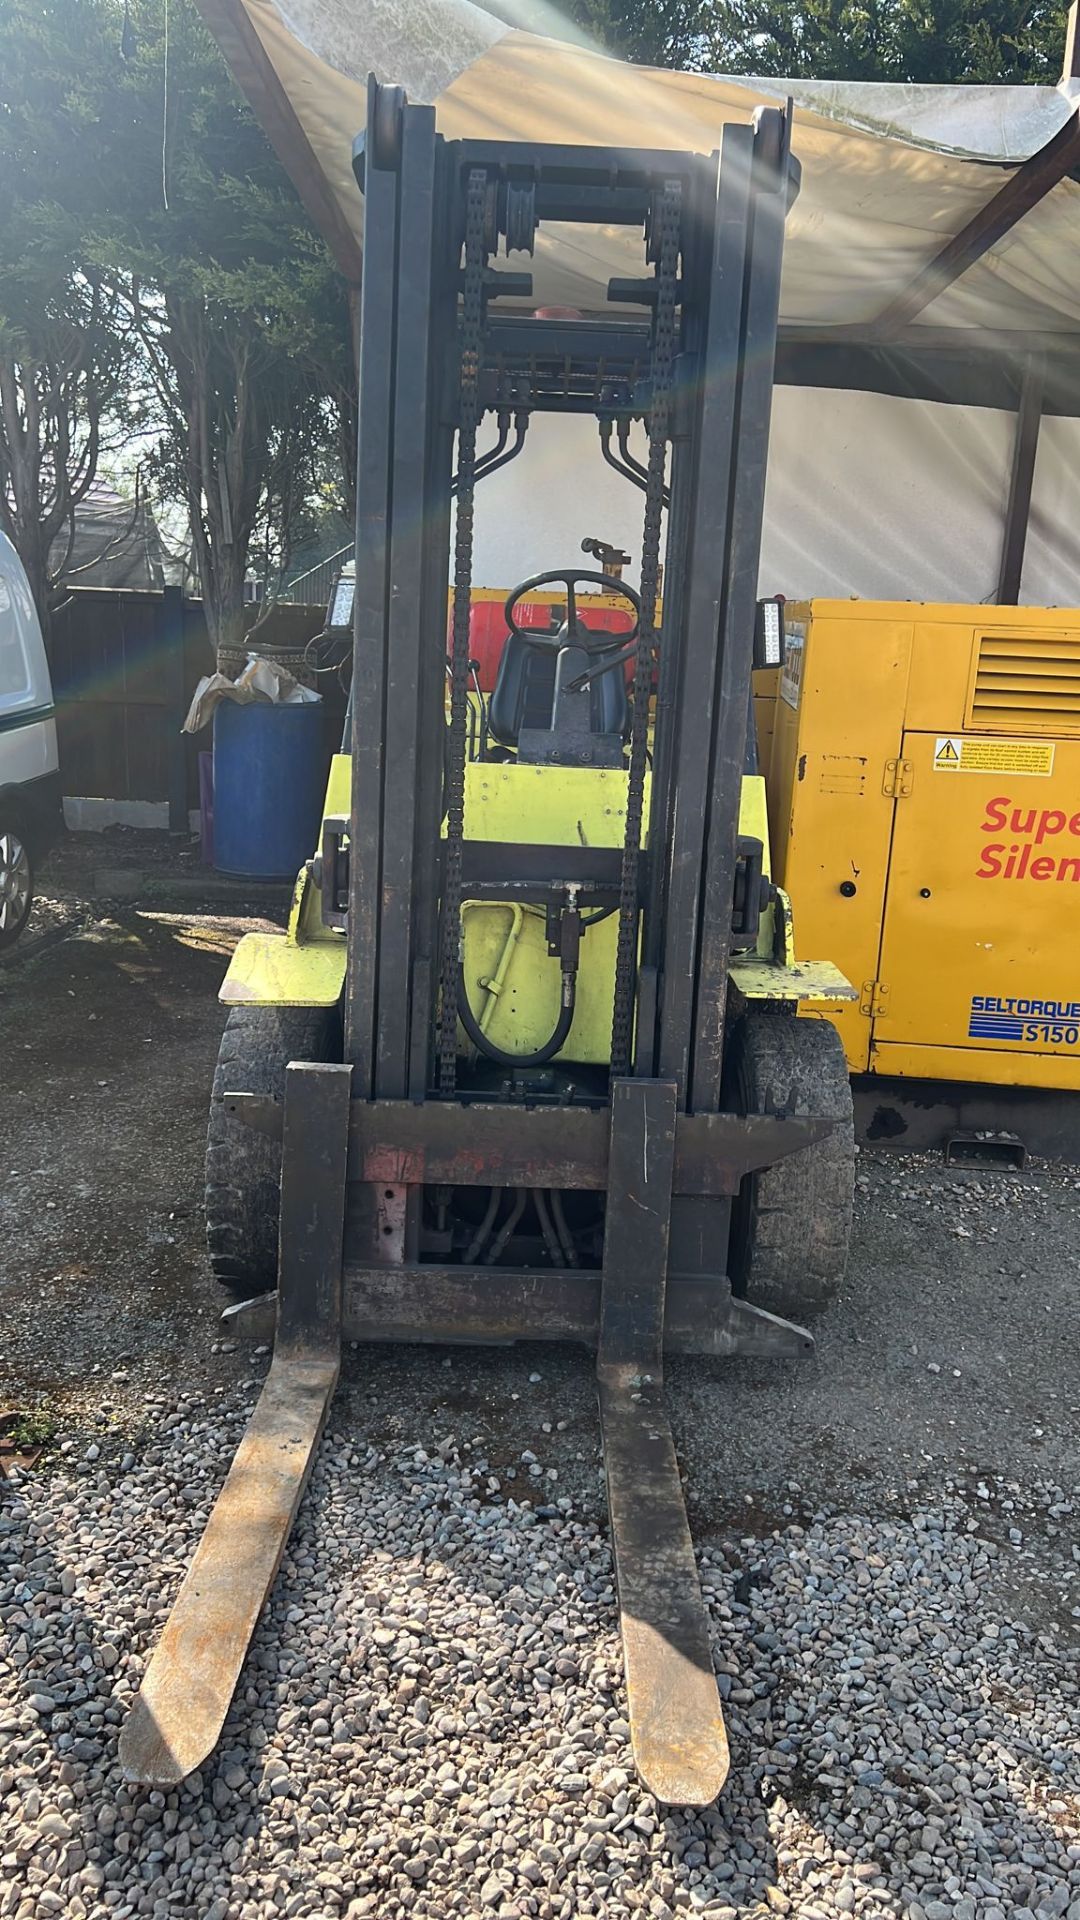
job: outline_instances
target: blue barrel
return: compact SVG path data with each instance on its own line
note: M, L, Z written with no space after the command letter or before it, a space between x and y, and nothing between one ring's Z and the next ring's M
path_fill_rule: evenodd
M238 703L225 699L215 709L213 752L214 810L214 866L224 873L263 879L292 879L317 846L328 765L324 731L324 708L321 700L298 704Z

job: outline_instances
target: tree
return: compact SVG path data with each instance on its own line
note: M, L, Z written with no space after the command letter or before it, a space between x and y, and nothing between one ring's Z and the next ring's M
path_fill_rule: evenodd
M652 0L648 5L639 0L570 0L564 10L606 50L636 64L682 69L699 68L706 39L705 16L715 10L704 0Z
M755 0L661 0L658 6L638 0L570 0L570 14L611 51L635 62L708 71L780 77L927 83L1055 83L1060 74L1067 8L1059 0L909 0Z
M44 628L48 631L52 592L70 550L75 511L93 484L118 409L125 412L132 351L129 329L116 294L84 243L93 214L93 191L102 171L102 130L95 104L102 76L104 10L93 0L73 10L61 34L49 9L20 0L4 0L0 10L0 523L23 560Z
M801 0L792 8L771 0L725 0L725 5L702 8L703 63L713 70L791 77L943 84L947 83L988 84L1055 82L1060 76L1066 13L1064 5L1017 4L1017 0Z
M139 0L131 15L134 40L121 84L117 163L134 188L101 239L102 264L117 275L152 375L166 427L156 455L159 475L185 499L208 624L219 652L236 649L244 638L244 587L253 541L278 575L287 567L293 526L312 487L322 444L332 430L331 398L342 408L353 375L346 291L263 133L231 82L218 49L187 0L169 0L169 91L161 97L165 25L162 0ZM157 99L151 126L146 108Z
M219 650L242 643L244 583L254 540L263 566L286 567L291 534L326 442L348 432L356 411L347 292L262 131L232 84L219 50L186 0L155 0L135 0L129 14L119 0L0 0L0 513L28 568L42 615L48 619L48 553L91 484L109 432L122 439L156 421L149 460L159 487L185 503L208 622Z

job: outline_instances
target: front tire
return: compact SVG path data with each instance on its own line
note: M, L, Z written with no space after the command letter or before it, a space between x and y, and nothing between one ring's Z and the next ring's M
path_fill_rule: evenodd
M854 1180L853 1110L848 1069L839 1034L828 1020L781 1013L749 1013L737 1023L729 1044L726 1105L743 1114L824 1117L838 1122L832 1134L743 1179L733 1207L728 1269L734 1293L776 1314L799 1321L821 1312L838 1292L846 1265L851 1233Z
M205 1171L205 1209L208 1252L212 1270L218 1282L247 1297L274 1289L277 1279L282 1143L250 1128L224 1108L226 1093L247 1092L284 1100L286 1069L290 1061L327 1061L333 1056L340 1028L336 1009L237 1007L230 1010L219 1049L209 1114Z
M34 873L30 850L23 835L10 817L0 817L0 952L13 945L23 932L29 919L34 897Z

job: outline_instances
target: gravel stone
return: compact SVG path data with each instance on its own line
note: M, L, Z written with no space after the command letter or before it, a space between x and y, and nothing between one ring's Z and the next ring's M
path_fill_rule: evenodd
M687 1920L839 1920L1080 1920L1080 1786L1077 1268L1080 1180L1071 1168L971 1176L918 1156L860 1154L855 1252L844 1289L807 1366L672 1361L670 1392L733 1766L717 1807L659 1809L633 1771L589 1360L565 1353L349 1353L325 1438L216 1754L180 1788L146 1793L122 1780L118 1733L245 1422L267 1359L222 1338L198 1250L203 1101L220 1027L212 997L237 921L209 947L184 937L193 917L133 913L123 927L98 918L0 981L0 1061L14 1061L18 1124L0 1176L0 1372L4 1405L27 1406L31 1381L61 1381L59 1433L44 1463L4 1483L0 1509L0 1920Z
M0 1515L0 1700L14 1727L0 1753L1 1920L190 1913L200 1920L337 1920L340 1914L546 1920L694 1914L869 1920L1080 1920L1080 1698L1066 1643L987 1608L997 1559L1013 1549L970 1529L970 1503L955 1492L907 1511L873 1515L820 1509L750 1535L722 1534L698 1554L734 1764L719 1806L699 1812L659 1809L636 1780L629 1745L607 1533L569 1499L538 1529L527 1500L479 1501L489 1464L454 1444L358 1450L344 1427L328 1434L216 1756L177 1791L147 1794L123 1784L115 1755L119 1724L241 1427L242 1405L160 1400L155 1462L132 1469L90 1467L75 1448L45 1476L31 1476ZM991 1503L1043 1516L1070 1503L1060 1484L1036 1481L1022 1490L986 1474ZM80 1567L77 1592L63 1593L55 1566Z

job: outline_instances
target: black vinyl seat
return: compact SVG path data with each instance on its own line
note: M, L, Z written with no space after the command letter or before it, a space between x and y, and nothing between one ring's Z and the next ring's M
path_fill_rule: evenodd
M551 727L558 653L550 644L536 645L523 632L511 632L506 640L489 706L489 730L501 746L516 749L521 729L545 730ZM630 708L622 666L597 676L590 685L590 725L593 733L627 736L630 724ZM612 633L612 645L619 645L621 636Z

